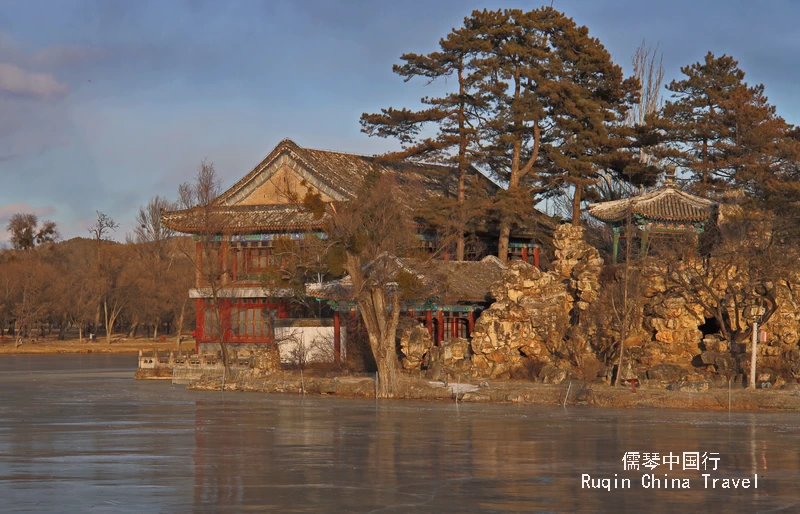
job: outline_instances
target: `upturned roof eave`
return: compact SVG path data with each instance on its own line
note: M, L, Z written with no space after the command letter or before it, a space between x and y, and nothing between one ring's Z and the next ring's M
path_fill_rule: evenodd
M695 196L677 189L674 185L669 184L656 190L638 196L600 203L589 206L588 213L594 218L607 223L614 223L624 220L630 215L636 215L651 220L660 220L672 222L696 222L708 220L713 214L716 203L711 200ZM703 214L678 215L672 216L661 213L656 214L647 211L662 209L670 209L669 202L676 202L683 206L683 209L695 212L699 211ZM666 201L668 206L663 206Z

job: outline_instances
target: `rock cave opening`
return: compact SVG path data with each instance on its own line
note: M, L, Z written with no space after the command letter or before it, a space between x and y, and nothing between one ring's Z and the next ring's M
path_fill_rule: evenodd
M713 317L706 317L704 323L697 328L700 330L704 337L709 335L720 334L721 332L721 327L717 319Z

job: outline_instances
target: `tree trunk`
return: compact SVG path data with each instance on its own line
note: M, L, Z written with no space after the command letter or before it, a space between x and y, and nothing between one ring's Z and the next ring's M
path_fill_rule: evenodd
M130 330L128 334L128 338L133 339L136 337L136 334L138 330L138 327L140 323L139 316L135 314Z
M575 191L573 197L573 202L572 225L575 226L580 226L580 218L581 212L580 207L582 199L582 190L583 186L579 184L575 184Z
M106 339L107 344L111 345L111 338L113 330L113 320L110 319L108 309L107 302L108 301L104 300L103 305L105 317L104 318L105 323Z
M393 297L391 311L387 306L383 289L379 287L373 287L370 291L363 295L359 301L362 317L367 328L369 342L378 370L379 387L378 396L384 398L393 397L397 388L397 371L396 334L400 308L398 296Z
M464 252L466 245L464 239L464 227L466 220L464 220L464 205L466 202L465 186L464 181L466 173L466 170L459 170L458 181L458 238L456 241L456 261L462 261L465 259Z
M176 344L179 351L181 347L181 338L184 321L184 319L186 302L185 299L182 303L181 308L176 327L177 336L176 337Z
M153 334L153 339L156 339L157 341L158 335L158 331L160 323L160 319L158 318L157 317L154 323Z
M229 359L229 351L227 343L221 339L220 344L223 362L224 369L223 370L223 376L222 389L224 392L225 382L229 375L229 370L230 366Z
M58 336L58 340L63 340L65 339L65 335L68 323L68 318L66 313L62 313L62 319L60 327Z
M500 234L498 240L498 258L501 262L505 264L508 259L508 253L510 234L510 223L507 221L502 221L500 227Z
M373 349L378 371L378 396L384 398L388 398L393 397L397 389L397 360L394 351L394 337L389 338L388 333L384 337L378 338L369 337L370 343Z
M458 115L459 137L459 163L457 193L458 221L458 236L456 250L456 260L461 261L465 260L465 230L464 209L466 200L465 189L465 181L467 169L467 145L465 103L464 102L465 86L463 74L464 69L463 56L459 63L458 73L459 89L459 108Z

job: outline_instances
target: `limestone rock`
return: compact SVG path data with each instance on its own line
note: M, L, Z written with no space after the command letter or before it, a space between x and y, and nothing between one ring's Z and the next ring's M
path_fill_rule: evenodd
M281 369L280 353L278 345L273 344L269 345L262 345L265 347L254 352L250 362L250 366L255 369L266 372L273 372Z
M690 374L687 370L679 366L670 364L662 364L653 367L647 371L647 375L648 379L658 381L675 382Z
M553 271L544 272L524 262L514 261L507 268L501 281L493 287L492 292L496 300L477 320L469 349L473 355L471 374L476 377L502 377L527 373L525 368L534 362L551 364L567 354L575 367L584 357L595 358L586 337L574 331L571 322L597 300L600 291L599 277L603 262L596 249L584 241L583 228L570 225L560 225L554 234L554 242L556 258ZM562 376L560 372L553 377Z
M421 369L422 364L425 356L433 345L432 340L428 331L423 325L419 324L402 333L400 340L400 348L404 358L402 362L403 367L408 370L417 369Z
M548 364L548 365L543 366L538 375L538 377L543 384L559 384L565 380L567 376L566 372L564 370L560 369L553 365Z

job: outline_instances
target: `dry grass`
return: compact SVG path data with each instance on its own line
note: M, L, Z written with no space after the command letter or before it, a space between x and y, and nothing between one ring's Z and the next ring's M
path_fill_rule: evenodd
M43 338L26 340L21 345L17 346L13 337L5 335L0 341L0 354L53 354L76 353L136 353L140 350L150 351L157 350L161 352L174 351L178 349L174 338L163 341L146 338L123 339L118 337L113 339L110 345L106 343L104 338L93 341L84 338L82 342L77 339L58 340L55 336L51 336ZM191 338L181 343L181 350L186 352L195 350L195 342Z

